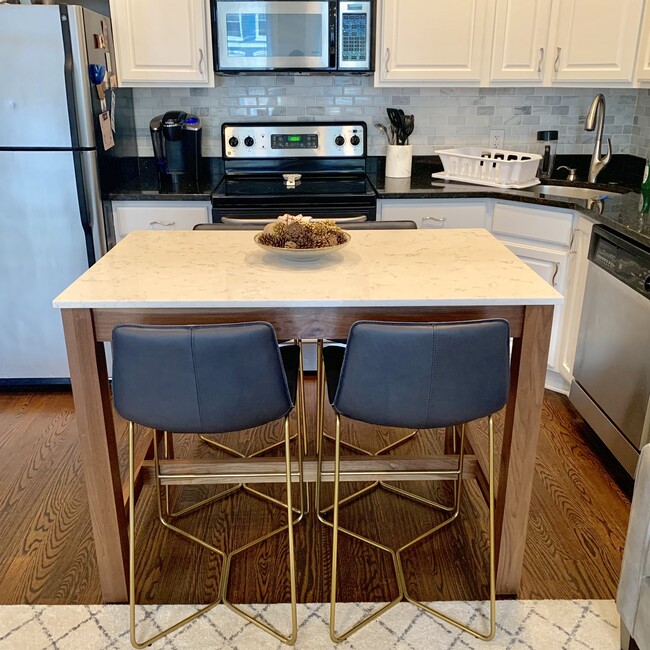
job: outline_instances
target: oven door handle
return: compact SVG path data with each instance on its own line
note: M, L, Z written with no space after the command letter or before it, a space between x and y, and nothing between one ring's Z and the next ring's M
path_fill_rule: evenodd
M243 218L221 217L221 223L235 226L238 225L258 225L263 226L275 222L277 219L265 219ZM364 214L359 216L351 217L332 218L338 224L355 223L359 223L367 221L367 218ZM313 219L316 221L325 220L323 219Z

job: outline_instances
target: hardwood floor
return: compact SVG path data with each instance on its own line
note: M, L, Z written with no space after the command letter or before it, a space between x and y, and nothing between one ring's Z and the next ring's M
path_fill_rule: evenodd
M100 590L71 395L67 393L0 393L0 604L27 603L100 603ZM616 590L629 513L629 497L599 456L600 446L566 398L547 391L535 475L521 592L521 598L612 598ZM422 599L461 599L487 596L487 562L486 509L476 484L467 481L459 521L415 548L404 565L413 594ZM220 564L219 558L163 529L157 522L153 488L144 488L137 509L138 552L137 577L140 603L209 602L218 587ZM427 528L441 515L378 489L342 510L342 523L391 545L402 543ZM281 520L278 508L241 492L183 519L182 526L219 544L240 545ZM232 566L229 596L237 602L275 602L288 600L288 570L283 570L287 536L280 535L238 556ZM342 536L340 596L344 601L387 600L396 588L390 559L383 554ZM304 602L328 600L331 532L316 523L314 513L296 529L299 598ZM343 435L377 448L399 436L400 432L366 426ZM194 436L174 436L177 457L217 454ZM406 453L442 450L442 435L424 433L400 449ZM254 435L244 434L227 438L235 444L259 448L280 432L269 427ZM184 488L178 499L181 506L213 493L213 487ZM450 485L410 485L415 491L449 500ZM125 423L117 419L123 464L126 460ZM261 488L281 497L279 485ZM308 400L314 398L314 382L310 379ZM325 489L324 502L332 497L330 486Z

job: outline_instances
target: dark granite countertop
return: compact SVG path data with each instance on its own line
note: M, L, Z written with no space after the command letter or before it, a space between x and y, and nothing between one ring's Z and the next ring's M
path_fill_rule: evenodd
M368 159L368 176L377 193L379 199L426 199L491 198L577 210L620 233L645 246L650 246L650 215L639 213L639 194L628 188L640 186L641 160L631 156L614 156L604 180L619 181L597 185L605 194L608 190L625 193L596 202L537 193L530 190L505 190L482 186L442 181L431 178L432 172L443 171L438 157L414 157L412 177L405 179L386 178L384 174L384 157L373 157ZM170 182L160 182L153 158L140 158L138 162L139 174L122 183L118 183L104 197L109 200L135 201L139 200L154 201L186 200L193 201L210 201L211 195L223 178L223 168L221 158L206 158L202 180L198 183L183 183L178 187L172 187ZM588 164L588 157L583 156L557 162L577 166ZM559 180L552 180L552 184L567 184Z
M410 178L403 179L385 178L381 161L375 161L375 166L369 169L369 178L376 190L379 199L473 199L486 198L507 200L546 206L577 210L598 222L645 246L650 246L650 214L642 214L639 210L640 194L628 188L635 185L635 178L624 177L621 183L607 183L591 186L602 190L605 195L608 191L622 193L618 195L613 195L601 201L586 200L548 194L541 194L532 190L510 190L438 180L431 177L432 173L443 170L438 158L433 157L425 159L414 159L413 173ZM552 185L570 185L560 180L551 180ZM587 185L584 183L571 183L572 186ZM640 178L636 186L640 185Z
M105 198L112 201L172 201L176 200L191 201L210 201L212 192L222 180L223 174L223 168L221 159L211 158L204 159L204 166L201 178L199 182L183 180L177 186L173 186L169 177L160 178L153 158L140 158L138 162L139 174L121 183L116 183L114 187L106 194Z

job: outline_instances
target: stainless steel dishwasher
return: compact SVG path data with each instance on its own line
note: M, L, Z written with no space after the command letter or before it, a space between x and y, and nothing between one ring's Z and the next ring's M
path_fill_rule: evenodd
M590 245L588 269L584 303L582 311L573 381L569 397L578 410L630 475L634 474L640 448L650 440L650 251L601 226L594 226Z

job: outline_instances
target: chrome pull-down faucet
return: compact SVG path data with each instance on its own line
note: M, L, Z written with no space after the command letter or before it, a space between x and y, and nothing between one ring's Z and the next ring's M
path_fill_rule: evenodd
M606 107L604 95L600 93L595 96L588 113L585 122L584 130L590 132L596 130L596 139L588 173L588 183L595 183L598 175L606 166L611 161L612 150L611 139L607 138L608 146L607 154L601 158L601 151Z

